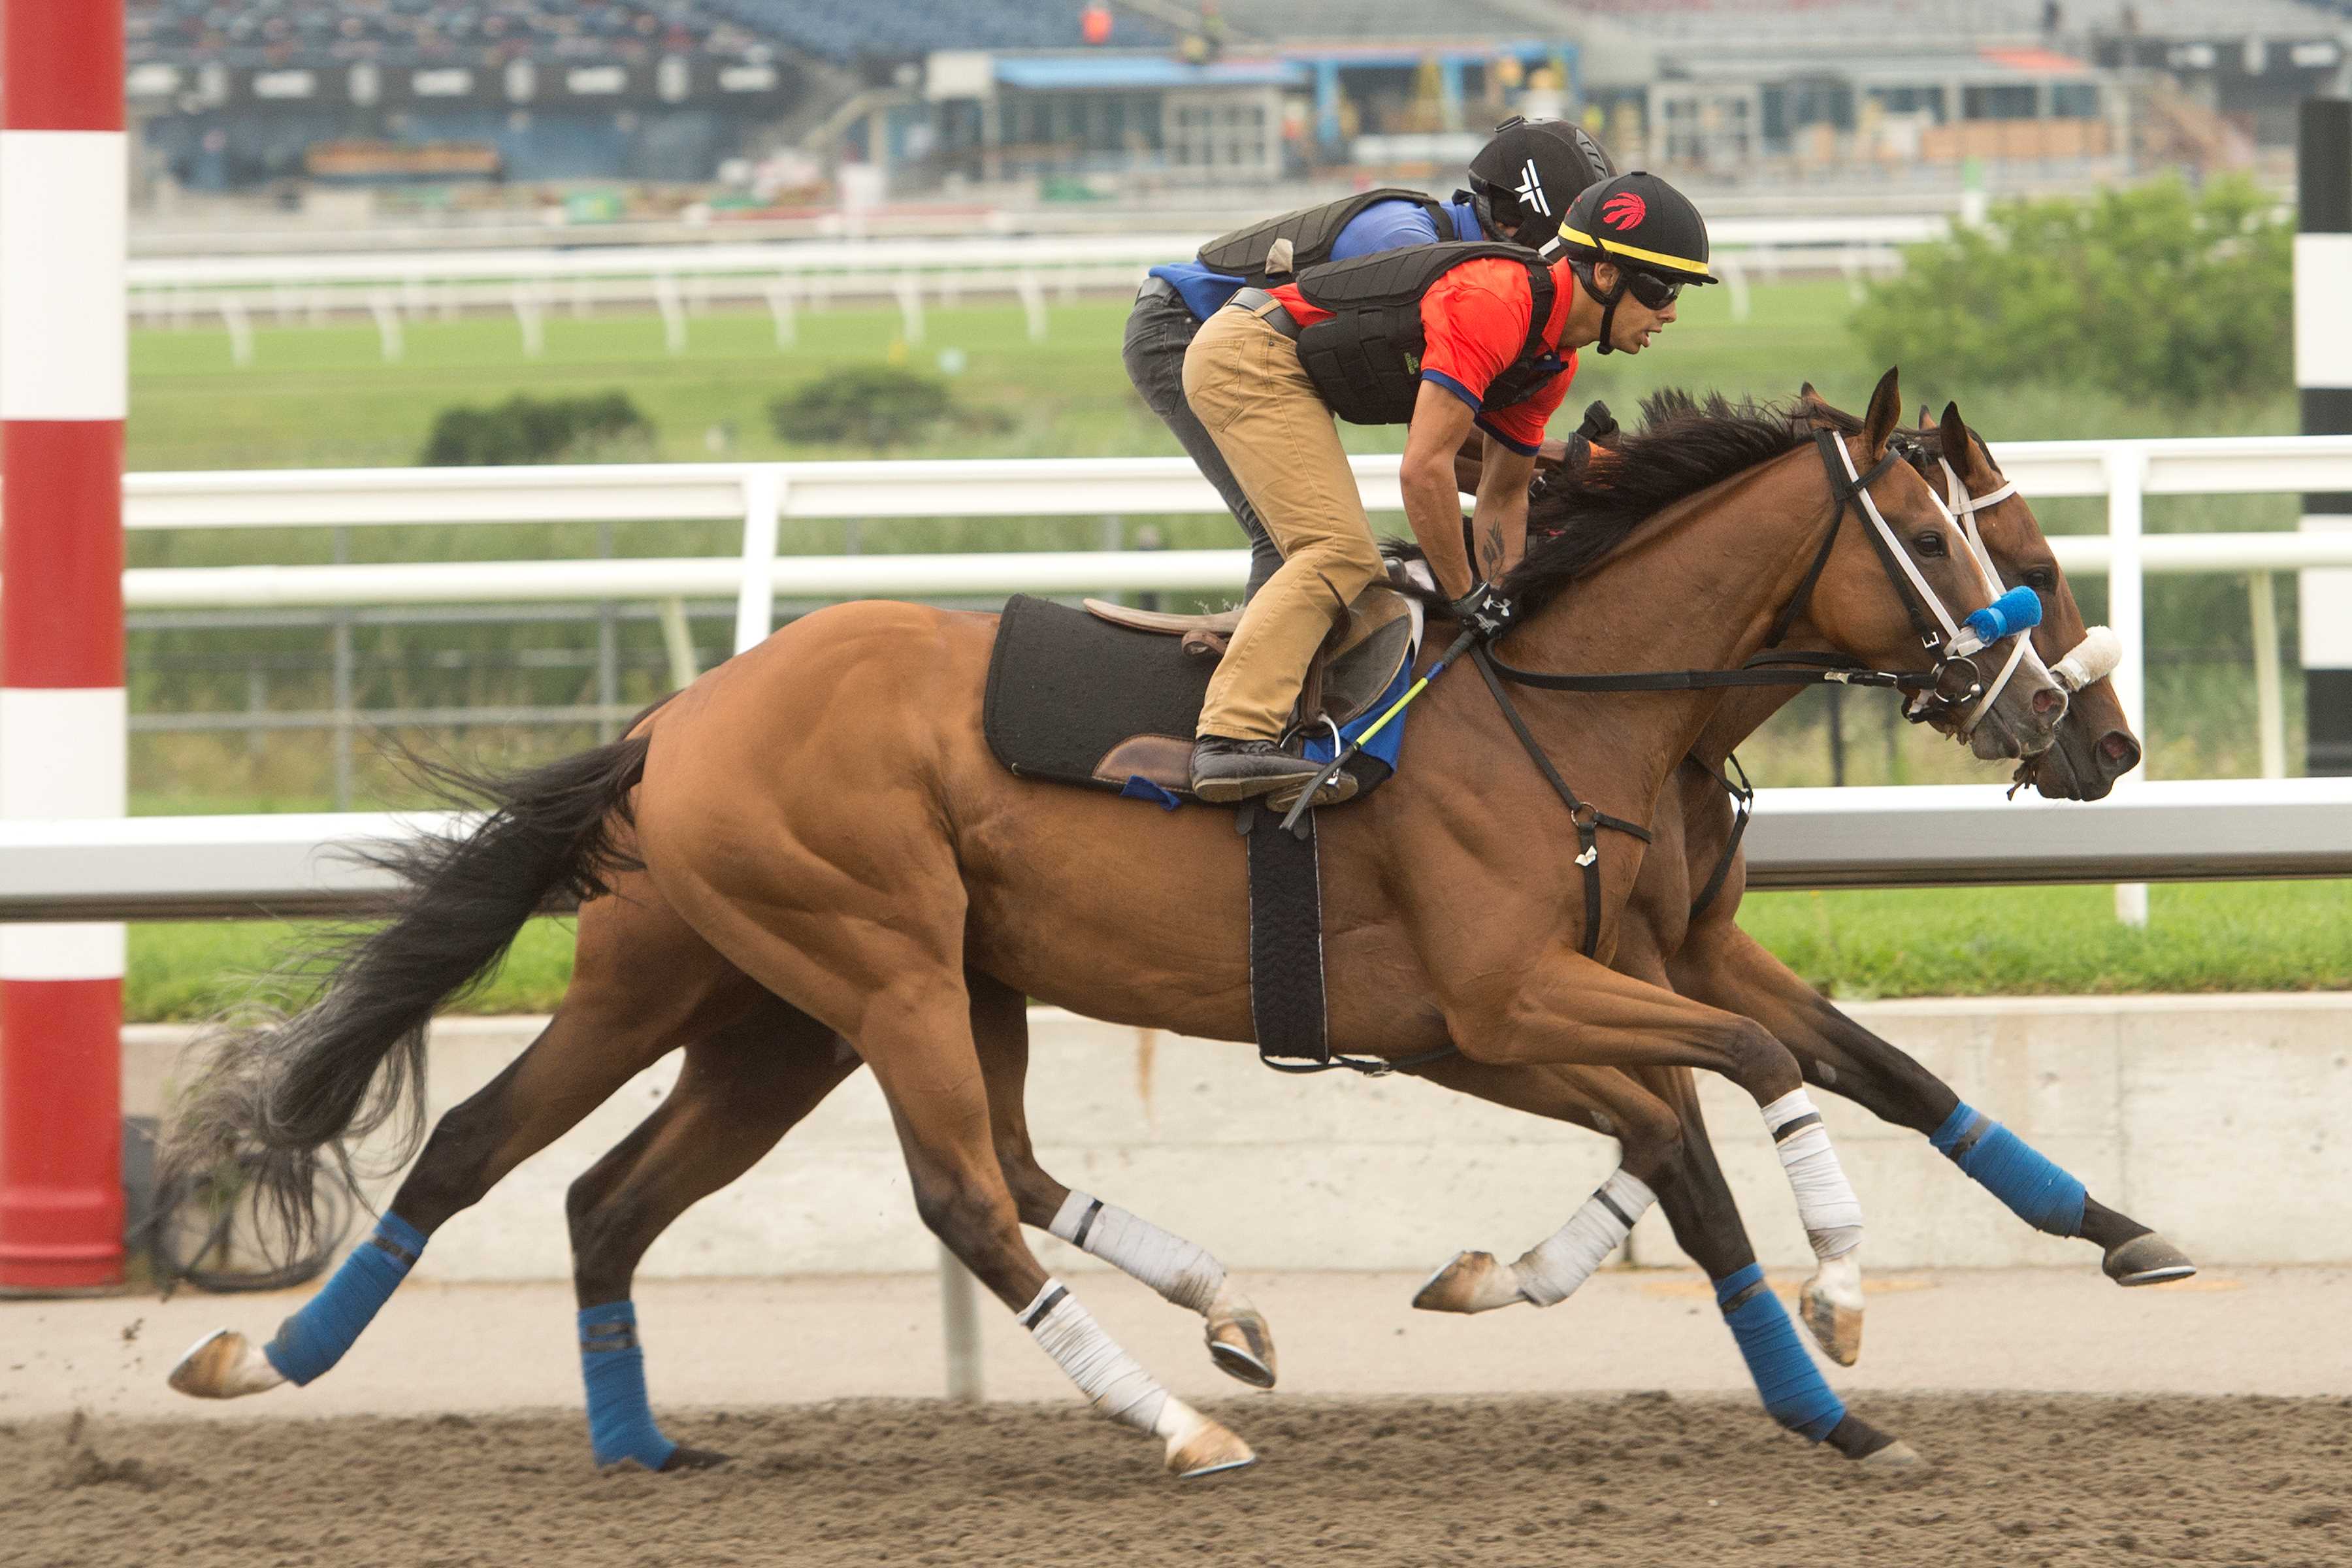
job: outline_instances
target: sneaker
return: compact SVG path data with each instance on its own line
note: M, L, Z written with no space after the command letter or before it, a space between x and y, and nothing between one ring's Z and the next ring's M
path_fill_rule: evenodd
M1197 739L1192 754L1192 790L1201 800L1219 804L1232 803L1286 789L1294 796L1322 770L1319 765L1287 752L1275 742L1203 736Z

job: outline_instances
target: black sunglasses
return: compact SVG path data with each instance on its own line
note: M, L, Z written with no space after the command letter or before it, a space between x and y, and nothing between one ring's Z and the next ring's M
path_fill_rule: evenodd
M1647 272L1626 270L1625 275L1627 289L1634 299L1645 308L1654 310L1664 310L1676 300L1684 286L1682 282L1669 280Z

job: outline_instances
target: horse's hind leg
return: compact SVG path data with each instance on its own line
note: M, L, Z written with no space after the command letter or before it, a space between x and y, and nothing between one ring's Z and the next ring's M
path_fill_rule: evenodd
M753 989L658 902L608 896L583 907L572 981L557 1013L531 1046L488 1085L444 1114L375 1229L266 1346L226 1328L199 1342L171 1369L171 1386L196 1397L229 1398L257 1393L285 1382L306 1384L335 1365L410 1271L429 1238L446 1221L478 1201L516 1165L569 1130L633 1076L675 1047L709 1031L749 1001Z
M647 1247L694 1203L736 1181L861 1064L838 1035L764 993L752 1009L709 1037L688 1046L677 1083L653 1113L572 1185L567 1198L583 1375L593 1457L600 1468L629 1460L654 1471L699 1468L723 1461L724 1455L678 1445L663 1435L650 1410L632 1287L635 1270Z
M985 975L967 971L972 1027L986 1084L994 1151L1024 1224L1050 1232L1146 1284L1169 1301L1204 1317L1206 1344L1218 1368L1251 1386L1271 1388L1276 1383L1276 1356L1269 1329L1256 1309L1232 1286L1223 1263L1196 1244L1054 1178L1037 1162L1026 1121L1024 1094L1028 1050L1025 997Z
M2126 1287L2154 1284L2189 1277L2196 1268L2185 1254L2150 1228L2091 1199L2083 1183L1995 1121L1962 1102L1949 1087L1895 1047L1846 1016L1725 917L1696 926L1675 966L1675 988L1705 1002L1758 1018L1797 1057L1810 1080L1860 1104L1882 1120L1919 1132L2026 1223L2051 1235L2085 1239L2103 1248L2103 1271ZM1807 1322L1819 1334L1809 1294Z

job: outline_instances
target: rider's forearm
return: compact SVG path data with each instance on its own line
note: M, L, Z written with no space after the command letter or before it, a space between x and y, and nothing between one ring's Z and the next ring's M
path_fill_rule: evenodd
M1497 582L1525 554L1528 503L1525 479L1505 472L1499 464L1491 465L1477 500L1471 534L1476 550L1475 571L1482 581Z
M1401 475L1401 486L1408 524L1427 561L1440 590L1452 599L1468 593L1474 581L1462 537L1460 501L1450 457L1442 457L1433 463L1408 463Z
M1475 496L1479 489L1483 468L1483 435L1475 429L1464 440L1452 459L1457 494Z

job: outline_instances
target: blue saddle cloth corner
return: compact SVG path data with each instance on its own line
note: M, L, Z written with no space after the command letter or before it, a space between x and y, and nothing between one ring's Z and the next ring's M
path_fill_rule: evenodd
M1118 792L1120 797L1145 801L1157 805L1166 811L1173 812L1182 804L1181 796L1141 774L1131 774Z
M1412 660L1407 659L1386 689L1360 716L1339 729L1341 743L1349 743L1374 723L1407 691L1413 679ZM1394 772L1398 766L1406 714L1401 713L1366 744L1361 754L1377 759ZM1306 739L1302 752L1307 761L1328 763L1338 753L1328 729Z

